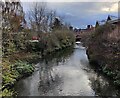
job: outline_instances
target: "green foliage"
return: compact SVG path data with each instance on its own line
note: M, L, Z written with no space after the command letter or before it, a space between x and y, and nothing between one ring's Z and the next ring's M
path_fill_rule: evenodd
M13 73L5 73L2 77L4 86L8 85L12 85L16 82L16 78L15 80L16 77L13 75L11 74Z
M39 36L40 38L39 42L30 42L33 33L31 34L32 29L25 29L22 24L25 23L24 14L22 7L20 3L20 2L15 3L9 2L10 4L7 9L10 11L7 11L6 9L7 5L7 1L5 4L3 4L3 13L2 15L3 23L4 24L2 28L2 46L3 56L5 59L2 63L2 73L3 83L2 87L3 91L2 92L3 96L11 96L13 93L10 89L15 83L18 79L27 75L30 75L34 70L34 68L32 64L28 64L27 62L19 61L13 64L13 63L16 58L14 57L19 57L17 58L18 60L21 55L18 53L25 53L26 51L30 53L31 52L40 52L43 54L52 52L56 50L60 49L73 45L75 41L75 37L73 33L66 28L65 27L60 20L56 18L53 24L50 25L51 32L43 33L43 31L41 29L39 33L37 30L37 34L36 36ZM12 11L11 12L12 7L13 9L12 4L16 4L13 6L19 6L14 8L19 8L20 5L21 10L17 9L14 9L14 15ZM46 27L47 23L45 26L46 31L48 30L47 25ZM16 14L16 13L20 11L20 15ZM39 25L38 28L41 28L41 25ZM13 55L13 56L11 59L10 57ZM54 17L50 17L53 18L54 20ZM31 24L34 25L34 24L35 23ZM32 31L36 31L36 30L34 30ZM51 26L54 25L53 27ZM52 20L51 21L52 23ZM43 27L42 28L43 30ZM66 29L63 29L64 28ZM16 55L18 56L15 56Z
M34 70L34 66L33 68L32 64L28 64L27 62L18 61L20 62L16 62L14 65L13 67L12 65L12 69L17 71L19 74L23 75L27 75L31 74Z
M65 47L73 45L75 41L75 39L74 35L71 31L67 30L56 30L56 31L49 33L45 38L48 40L44 41L44 46L47 46L44 48L46 51L47 52L51 52L56 50L59 49L65 48Z
M120 79L113 82L116 83L114 84L120 85Z
M97 28L99 26L99 22L97 20L96 23L95 27Z
M53 30L59 29L62 29L62 22L57 18L56 17L53 24L53 28L52 26Z
M0 96L4 97L3 98L7 96L7 97L12 98L14 98L12 96L14 92L5 88L0 95Z
M49 34L47 39L46 48L47 48L46 51L51 52L58 48L60 48L59 40L57 39L56 34L55 36L52 32L51 34Z
M13 93L10 89L12 85L13 86L18 79L24 76L28 76L28 75L32 74L32 73L34 70L34 68L32 64L28 64L27 62L18 61L14 64L10 64L9 62L2 63L4 64L3 67L2 79L3 79L2 83L3 83L2 87L3 91L2 89L2 93L4 96L8 96L11 95L9 96L13 95Z
M2 24L3 22L2 29L2 44L3 56L5 56L12 55L12 54L21 50L27 49L26 48L26 40L27 30L25 31L24 29L24 32L22 32L24 28L25 29L23 26L24 26L26 21L25 21L23 9L21 3L18 1L16 4L14 1L10 0L8 1L3 3L2 1ZM15 6L17 7L12 7ZM13 13L14 11L14 15ZM17 14L18 13L20 14Z
M27 36L27 32L18 32L18 34L14 34L14 36L12 36L13 38L11 41L9 37L5 38L7 37L4 37L6 35L3 34L3 40L2 45L3 45L2 49L5 56L10 55L11 55L16 52L24 50L28 49L27 48L27 43L28 41Z
M56 30L52 32L48 33L42 33L40 38L39 42L29 42L27 45L28 52L29 51L36 51L34 52L38 51L42 53L43 54L49 53L54 51L60 49L73 45L75 41L75 37L73 33L74 32L72 32L67 29L64 29L60 30Z
M72 46L70 45L74 44L75 40L75 36L74 36L73 32L72 32L68 30L59 30L61 31L56 31L55 34L59 42L61 48L63 48L67 46Z

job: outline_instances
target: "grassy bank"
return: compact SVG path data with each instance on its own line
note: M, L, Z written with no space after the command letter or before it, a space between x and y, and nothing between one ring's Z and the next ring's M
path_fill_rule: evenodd
M29 76L33 73L35 68L34 66L38 60L42 57L38 55L40 54L38 53L39 54L35 53L21 53L17 54L14 54L11 58L11 56L7 58L3 58L2 65L3 63L2 74L2 94L0 94L4 97L5 96L11 96L15 95L16 97L17 93L14 90L13 88L14 86L17 82L17 81L21 79ZM69 49L69 47L70 47L71 50L72 46L65 46L67 47L65 47L61 49L59 49L60 52L60 50ZM50 51L49 55L54 55L58 50L55 51L51 52ZM44 55L45 58L48 54L45 54L47 55ZM12 63L11 61L12 59Z
M21 54L13 55L13 57L3 58L2 63L2 94L0 95L5 96L12 96L16 93L15 92L13 89L15 83L19 80L24 77L26 77L30 75L34 72L34 63L35 61L34 60L39 56L35 56L35 54L29 54L31 53L27 54L29 53L23 53L25 54L21 56Z
M105 24L105 25L97 27L95 31L89 34L85 35L84 36L82 40L82 41L87 48L87 52L90 63L91 64L95 66L96 66L96 68L102 71L102 72L113 80L114 84L120 86L120 43L119 39L120 41L119 29L118 31L119 27L118 26L109 24Z

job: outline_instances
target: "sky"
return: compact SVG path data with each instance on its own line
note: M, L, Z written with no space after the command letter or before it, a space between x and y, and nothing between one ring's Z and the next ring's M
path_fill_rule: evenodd
M100 21L106 19L108 15L111 15L118 16L118 0L110 0L112 1L106 0L96 0L98 2L95 2L95 0L88 0L84 0L84 3L83 0L68 0L64 1L66 0L44 0L44 2L46 1L47 7L49 9L54 10L56 11L58 15L63 16L64 18L63 20L68 23L70 23L73 27L82 28L86 28L87 25L95 25L96 21ZM23 2L24 1L26 0L21 0L22 2L23 7L24 11L27 12L31 5L30 6L30 2ZM42 2L43 0L37 0L38 3Z

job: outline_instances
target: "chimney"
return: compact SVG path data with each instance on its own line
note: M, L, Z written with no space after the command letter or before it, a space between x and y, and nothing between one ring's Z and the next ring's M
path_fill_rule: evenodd
M91 25L87 25L87 29L90 29L91 27Z

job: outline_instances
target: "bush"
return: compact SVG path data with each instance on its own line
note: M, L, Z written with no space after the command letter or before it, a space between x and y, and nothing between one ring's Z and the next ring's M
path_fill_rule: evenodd
M18 79L24 76L27 76L31 74L34 70L34 68L32 64L28 64L27 62L18 61L14 64L10 64L9 60L8 62L4 62L3 65L4 63L3 67L2 80L3 78L2 85L3 83L2 88L2 95L7 96L5 95L9 96L10 94L10 97L13 93L13 92L10 88L15 84Z
M12 66L12 70L16 70L17 72L23 76L23 75L27 75L31 74L34 70L34 66L33 68L32 64L29 64L26 62L19 61L17 62Z
M109 36L112 32L115 36L116 34L116 27L115 25L106 23L105 25L99 26L97 27L93 33L91 33L90 38L87 43L88 47L88 52L87 52L89 56L90 61L96 61L95 64L99 68L108 76L112 78L115 83L116 84L120 85L120 82L119 73L118 73L120 69L119 64L120 66L119 61L119 55L118 50L119 52L119 46L117 41L116 38L112 39Z
M68 30L65 29L61 30L57 30L49 33L45 33L41 34L41 35L40 39L38 43L29 43L28 45L28 49L32 49L32 51L38 51L42 53L43 54L49 53L54 51L60 49L73 45L75 41L75 37L73 33L74 32L72 32Z
M6 89L4 89L0 95L1 96L4 98L6 96L10 98L14 98L12 96L14 92L10 90Z

